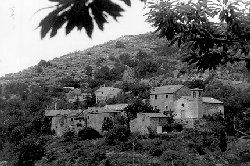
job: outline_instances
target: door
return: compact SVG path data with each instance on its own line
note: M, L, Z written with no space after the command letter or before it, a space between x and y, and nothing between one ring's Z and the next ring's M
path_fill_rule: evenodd
M181 110L181 119L185 119L185 110Z

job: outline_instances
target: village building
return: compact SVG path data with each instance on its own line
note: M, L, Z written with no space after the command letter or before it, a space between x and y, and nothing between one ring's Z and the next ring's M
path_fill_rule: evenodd
M188 127L194 127L196 122L200 119L204 117L204 115L211 115L215 113L220 113L224 116L224 107L223 102L219 101L219 100L208 97L203 97L202 94L202 89L194 88L196 89L191 89L191 94L188 96L183 96L179 99L174 102L174 112L176 115L174 118L177 120L181 120Z
M77 115L83 111L79 109L80 110L45 110L45 116L50 117L51 119L51 131L53 131L56 136L61 136L66 132L69 130L74 130L72 131L78 132L79 128L85 126L85 122L82 120L76 120Z
M211 115L215 113L219 113L224 114L224 109L223 102L219 101L219 100L208 97L203 97L202 90L197 88L193 89L189 89L188 87L181 85L166 85L168 86L157 87L151 90L150 97L150 103L153 107L158 109L162 112L170 110L174 111L175 116L174 119L179 122L185 125L186 127L191 128L195 127L195 126L204 115Z
M108 118L113 121L117 118L121 117L121 111L116 110L112 109L110 109L103 107L91 107L84 111L80 114L79 115L77 119L81 119L86 121L86 125L87 127L91 127L98 131L98 132L102 132L102 127L104 120Z
M122 94L123 93L122 89L111 87L102 87L100 88L95 91L96 101L97 104L101 104L105 103L108 99L111 99L117 97L117 96Z
M141 134L145 135L150 133L149 129L150 130L155 133L159 133L158 134L162 133L162 127L167 124L167 119L168 117L162 113L138 113L136 118L130 122L130 128L131 132L138 132Z
M166 111L170 109L173 109L174 105L174 102L182 96L186 96L190 94L190 89L187 87L183 85L167 85L165 86L164 86L152 88L150 95L150 105L154 108L158 109L162 112Z

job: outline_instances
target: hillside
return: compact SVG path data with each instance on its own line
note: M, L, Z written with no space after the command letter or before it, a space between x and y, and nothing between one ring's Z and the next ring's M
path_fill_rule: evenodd
M16 73L12 74L6 74L6 76L1 78L1 80L34 80L41 79L49 81L51 79L63 77L69 75L74 74L79 77L84 77L84 72L85 74L84 68L88 65L92 66L94 69L98 69L98 65L95 63L101 58L105 58L105 62L102 63L102 65L107 65L111 66L115 63L108 58L111 56L118 58L120 54L127 53L133 57L140 50L144 51L151 55L155 55L160 48L165 44L165 39L160 39L154 34L149 33L147 34L135 35L131 35L123 36L115 40L112 40L103 44L94 46L85 50L81 51L72 52L62 56L49 61L53 65L48 67L43 67L43 71L39 74L36 70L36 66L25 69L21 72Z
M178 77L178 79L187 80L191 78L202 78L207 77L211 72L208 71L201 75L196 72L192 67L180 62L178 58L178 50L175 48L168 48L166 39L158 38L157 34L149 33L136 35L126 35L114 40L112 40L103 44L97 45L82 51L76 51L48 61L49 65L36 65L17 73L11 74L6 74L6 76L0 78L0 82L15 81L39 83L54 84L58 80L69 76L73 76L75 80L82 80L86 79L86 75L85 66L91 66L94 73L103 66L107 66L112 69L116 63L122 63L119 59L120 56L125 54L129 55L131 59L135 59L139 52L145 53L151 57L150 61L154 62L162 70L160 75L169 75L175 79ZM231 65L220 69L214 73L219 79L227 79L229 78L236 81L246 81L244 74L245 72L241 65L237 64L233 66Z

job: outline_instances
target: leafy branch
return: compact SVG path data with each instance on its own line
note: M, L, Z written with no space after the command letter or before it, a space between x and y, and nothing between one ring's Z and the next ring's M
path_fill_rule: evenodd
M104 24L108 22L108 18L111 17L117 21L117 18L122 16L121 13L125 10L121 6L114 2L110 0L53 0L49 0L49 1L58 3L56 5L49 7L39 9L36 13L42 10L50 8L56 8L51 12L43 19L42 19L37 28L41 28L41 36L42 40L47 34L50 34L50 38L56 36L58 30L66 23L66 36L75 28L81 31L84 28L89 38L91 38L93 32L94 26L95 21L100 30L104 31ZM118 0L124 2L127 6L131 6L131 0ZM146 0L139 0L144 1Z

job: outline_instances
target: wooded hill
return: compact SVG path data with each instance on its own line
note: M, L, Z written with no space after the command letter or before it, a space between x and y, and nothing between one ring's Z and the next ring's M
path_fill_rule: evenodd
M166 38L158 38L158 34L152 33L145 33L147 34L133 35L126 35L114 40L80 51L71 52L58 58L55 58L47 62L43 59L36 65L23 70L22 72L7 74L3 77L0 78L1 83L7 80L12 81L35 83L44 83L50 85L56 84L58 80L61 80L67 77L70 77L74 80L82 82L86 82L87 78L86 67L90 65L93 75L98 74L98 70L106 66L110 69L118 66L123 67L122 72L123 75L128 66L133 70L137 72L134 76L135 78L144 79L155 78L150 80L162 80L171 78L171 80L181 80L200 79L207 78L210 74L222 80L243 81L248 82L248 72L242 64L238 63L231 65L220 67L215 71L205 71L204 73L200 73L191 66L181 62L177 46L169 47ZM158 81L157 85L165 84Z

